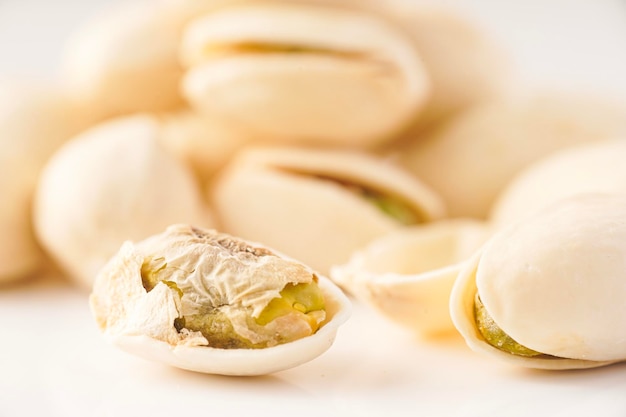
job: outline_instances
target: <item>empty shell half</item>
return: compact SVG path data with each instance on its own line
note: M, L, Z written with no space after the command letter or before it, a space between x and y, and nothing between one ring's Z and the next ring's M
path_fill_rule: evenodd
M445 210L437 195L408 173L382 159L360 152L269 147L265 148L249 148L240 153L221 174L209 190L218 221L225 232L266 244L299 260L324 273L328 273L332 265L345 263L354 250L364 246L372 240L405 225L421 223L443 217Z
M626 359L626 276L625 268L626 250L626 195L581 194L560 201L523 220L513 224L495 234L464 268L454 286L450 301L451 316L455 325L471 348L517 365L534 368L563 369L597 367Z
M300 263L285 257L265 247L218 232L181 224L170 226L162 233L135 244L128 241L100 272L95 282L90 300L92 312L106 339L124 350L142 357L192 371L230 375L254 375L270 373L296 366L317 357L328 349L334 341L338 327L348 319L350 312L349 299L331 282Z
M288 142L351 146L372 146L392 137L414 120L430 95L430 82L415 48L405 36L392 25L374 15L348 10L313 5L261 2L224 8L192 21L186 29L181 46L182 61L188 69L183 80L183 92L193 107L206 114L247 128L257 136Z
M449 297L454 282L462 265L489 236L489 228L482 222L469 219L444 219L426 224L409 227L394 231L373 241L364 248L355 252L347 263L333 267L331 271L331 279L351 293L358 299L371 306L390 320L423 336L435 336L454 331L454 327L449 315Z

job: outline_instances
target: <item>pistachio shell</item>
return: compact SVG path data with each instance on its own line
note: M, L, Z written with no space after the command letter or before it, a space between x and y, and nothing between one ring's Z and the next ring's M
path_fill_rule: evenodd
M626 108L607 99L577 95L543 93L532 97L519 97L487 103L468 110L433 132L408 143L398 151L400 163L437 191L448 205L451 217L465 216L486 218L497 196L514 176L526 167L551 153L573 145L612 138L626 134Z
M317 357L329 348L334 341L338 327L346 321L350 314L350 303L343 293L326 278L318 275L318 284L324 295L326 317L320 328L313 334L294 341L260 349L222 349L209 346L207 339L201 333L175 327L175 320L184 315L183 311L188 303L210 306L226 311L234 323L242 312L262 310L287 283L297 283L315 276L312 270L263 246L226 235L185 225L172 225L164 232L136 244L127 241L100 272L94 286L90 301L93 314L106 339L124 350L142 357L192 371L232 375L255 375L275 372L295 366ZM142 285L142 264L149 258L161 258L176 265L175 272L191 284L182 295L178 290L159 283L149 292Z
M432 336L450 332L454 329L449 313L449 297L453 284L462 265L488 237L489 231L487 226L481 222L469 219L444 219L425 224L414 226L391 232L373 241L364 248L356 251L346 264L334 266L331 270L331 279L350 292L358 299L368 304L392 321L421 335Z
M577 145L556 152L534 163L515 176L499 195L490 212L490 220L497 228L521 219L560 199L584 192L601 192L626 193L626 139L614 139L605 141Z
M550 369L563 369L596 367L626 359L626 305L623 301L626 296L626 276L623 271L626 257L626 195L580 194L574 197L564 199L532 215L501 230L493 236L463 269L453 288L450 300L451 313L454 324L472 349L489 354L521 366ZM523 346L545 354L534 357L525 357L507 353L488 344L480 334L474 317L473 306L476 293L499 328Z
M443 217L445 210L438 197L411 175L379 158L359 152L297 148L249 148L240 153L217 179L209 192L220 224L226 232L269 245L325 273L332 265L346 262L353 251L374 239L402 226L399 221L386 214L363 196L361 189L367 189L399 199L414 215L417 221L427 221Z
M188 221L205 226L212 226L212 218L203 200L200 188L190 170L159 146L160 125L154 117L142 115L117 119L98 125L71 139L50 158L43 169L35 195L33 218L36 236L44 248L71 278L80 285L90 288L98 270L118 249L122 242L128 239L142 239L172 223Z
M87 109L79 107L62 91L52 86L16 80L1 80L0 85L0 163L2 172L0 176L0 191L3 201L0 208L0 283L22 279L41 265L44 257L33 235L31 220L31 202L39 174L46 161L56 149L91 122L91 116Z
M370 14L312 5L262 2L221 9L194 20L186 29L181 48L182 59L189 68L183 80L184 95L199 111L246 127L257 136L301 143L335 145L369 146L381 143L406 127L417 115L427 99L430 90L427 75L413 45L392 25Z

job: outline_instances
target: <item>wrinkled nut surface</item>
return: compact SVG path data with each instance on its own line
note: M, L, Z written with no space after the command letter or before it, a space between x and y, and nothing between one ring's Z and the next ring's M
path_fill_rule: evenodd
M135 244L128 241L100 272L95 282L90 300L92 312L106 339L123 349L140 356L181 368L200 372L239 375L265 374L289 368L310 360L326 351L333 342L338 328L349 316L350 304L339 288L301 263L287 258L263 246L210 230L180 224L168 227L166 231Z
M354 250L360 248L374 239L406 225L425 222L445 216L445 209L438 196L408 173L385 161L365 153L333 150L269 147L265 148L247 148L236 156L208 190L218 221L225 232L252 240L262 242L295 258L326 274L332 265L346 262Z
M472 349L517 365L534 368L557 369L590 368L626 360L626 274L623 266L626 255L626 196L618 194L580 194L563 200L503 229L493 236L463 269L455 283L450 300L450 310L454 324Z
M421 225L416 225L391 232L373 241L365 247L354 252L347 263L332 267L330 275L331 279L363 302L371 306L388 319L422 336L433 337L450 333L455 330L449 314L449 297L454 282L463 264L489 236L491 230L485 223L470 219L443 219Z
M219 10L192 21L185 31L181 48L182 61L188 69L183 80L184 95L195 108L206 114L246 127L256 135L284 142L335 145L368 146L380 143L406 127L419 113L429 95L430 85L421 61L412 44L392 25L371 15L352 11L311 5L278 3L254 3Z
M573 145L619 137L626 135L626 108L618 103L592 96L550 93L502 99L476 106L454 118L429 134L407 143L400 150L396 149L401 165L407 168L440 194L448 206L450 215L486 218L498 195L517 174L528 166L551 153Z
M91 288L96 273L117 250L125 240L139 240L156 233L172 223L191 222L208 228L213 225L212 216L204 201L200 187L190 169L162 148L158 142L162 130L158 120L151 116L139 115L116 119L94 126L67 142L53 154L44 167L34 196L33 213L34 229L39 242L70 278L83 287Z
M524 218L561 199L584 192L626 193L626 139L621 138L611 140L582 144L566 148L548 156L531 165L514 177L498 196L490 212L490 222L496 227L501 227Z

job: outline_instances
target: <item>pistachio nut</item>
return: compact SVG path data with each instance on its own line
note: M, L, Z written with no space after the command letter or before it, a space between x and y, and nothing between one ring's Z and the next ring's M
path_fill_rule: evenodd
M365 247L354 252L347 263L331 267L330 278L358 299L373 308L389 320L422 336L432 337L447 334L455 330L449 314L449 297L454 282L463 264L489 236L489 228L485 223L470 219L442 219L425 224L412 226L394 231L374 240Z
M534 162L551 153L573 145L626 135L626 107L605 97L560 93L543 93L530 96L518 96L482 104L470 109L429 134L407 142L396 150L400 164L412 172L439 193L448 206L450 215L486 218L498 195L515 175Z
M270 373L289 368L313 359L328 349L334 341L338 327L346 321L350 313L350 303L343 293L326 278L318 275L306 266L288 258L264 246L211 230L178 224L135 244L131 242L124 243L119 251L99 272L90 299L92 312L106 339L124 350L142 357L192 371L234 375L253 375Z
M500 227L523 218L560 199L580 193L589 192L626 193L626 139L613 139L609 140L581 144L563 149L547 156L532 164L514 177L498 196L490 212L490 220L495 227Z
M443 217L445 209L437 195L408 173L384 160L363 152L277 147L245 148L236 156L209 188L210 199L221 226L225 232L266 244L302 261L323 273L328 273L332 265L346 262L353 251L374 239L398 228Z
M0 163L1 168L0 181L0 191L3 201L0 208L0 283L22 279L40 267L45 258L33 234L31 219L31 201L41 169L50 155L67 140L91 123L91 116L88 110L79 106L70 99L65 92L52 85L5 79L0 82Z
M33 220L36 235L40 243L69 277L82 286L90 288L97 271L116 252L123 241L144 238L173 223L187 221L207 227L213 224L211 215L205 204L200 187L189 168L159 146L160 124L154 117L143 115L116 119L97 125L70 140L54 153L43 168L34 198Z
M520 366L547 369L565 369L598 367L626 359L626 275L623 268L626 255L626 196L622 194L579 194L559 201L524 219L507 226L492 236L463 269L454 285L450 300L451 315L455 325L472 349Z
M187 69L183 81L183 93L194 108L205 114L231 122L249 129L254 135L282 142L351 146L373 146L393 137L415 119L429 96L430 84L421 60L411 42L392 24L371 14L350 10L306 4L254 2L247 4L224 8L195 19L186 27L181 48L182 61Z

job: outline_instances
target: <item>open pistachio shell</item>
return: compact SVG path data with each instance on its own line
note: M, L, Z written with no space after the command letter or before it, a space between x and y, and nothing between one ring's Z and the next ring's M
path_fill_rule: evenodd
M142 357L192 371L233 375L254 375L271 373L292 367L313 359L327 350L334 341L338 327L349 318L350 302L340 289L326 278L317 275L306 266L277 253L264 246L212 231L180 224L168 227L166 231L135 244L128 241L100 272L95 282L90 300L92 311L106 339L124 350ZM309 312L304 305L311 300L304 296L301 303L284 306L281 312L271 312L269 320L259 321L268 310L285 298L284 288L311 285L322 291ZM256 346L244 347L217 344L229 340L239 344L243 340ZM302 333L283 341L279 337L292 335L295 329ZM158 276L155 283L148 284L152 276Z
M116 119L97 125L68 141L52 155L43 168L34 197L33 219L35 232L40 243L70 278L82 286L90 288L98 270L119 248L123 241L142 239L175 222L191 222L207 227L213 224L209 210L205 205L200 187L189 168L159 146L160 124L155 118L144 114Z
M0 283L22 279L40 266L44 258L32 230L31 213L31 202L40 172L49 157L64 143L91 123L91 116L88 110L79 106L69 98L65 92L52 86L8 79L0 81L0 171L0 194L3 200L0 209Z
M437 191L448 205L451 216L465 216L486 218L498 194L516 174L534 162L560 149L582 143L608 139L624 135L626 131L626 107L604 98L567 94L544 93L529 97L518 97L499 100L474 107L427 135L406 143L397 151L400 163Z
M186 29L181 48L182 60L188 68L183 81L184 95L195 108L204 113L246 127L257 136L298 143L358 146L371 146L390 138L403 129L416 117L429 95L430 85L426 72L414 47L399 30L374 15L313 5L260 2L222 9L194 20Z
M563 200L501 230L493 236L463 269L453 288L450 300L451 315L455 325L472 349L524 367L552 369L586 368L600 366L626 359L626 275L623 270L626 257L626 195L580 194ZM509 349L494 347L505 342L504 334L531 355L525 356ZM477 296L485 308L479 316L489 315L493 323L481 327L477 323ZM498 335L495 344L486 342L494 335Z
M409 227L395 231L374 240L364 248L356 251L346 264L334 266L331 270L331 279L350 292L358 299L373 307L388 319L421 335L433 336L450 332L454 329L449 313L449 297L453 284L462 265L488 237L489 230L483 222L467 219L443 219L426 224Z
M490 220L495 227L500 227L523 218L560 199L583 192L593 192L626 193L626 139L616 139L573 146L556 152L534 163L515 176L499 195L490 212Z
M411 175L379 158L359 152L269 147L265 148L249 148L240 153L221 174L209 190L220 225L226 232L269 245L325 273L332 265L346 262L354 250L387 233L404 225L429 221L442 217L445 210L438 197Z

